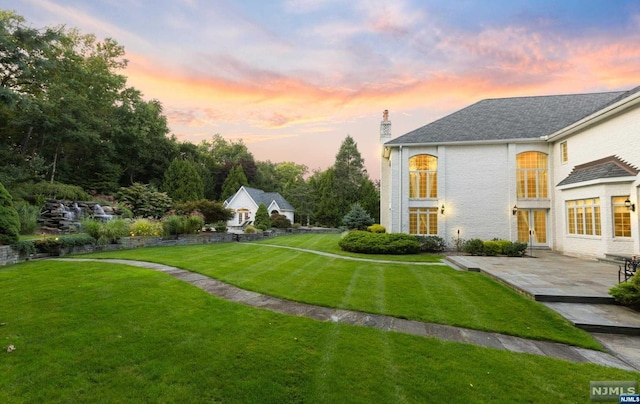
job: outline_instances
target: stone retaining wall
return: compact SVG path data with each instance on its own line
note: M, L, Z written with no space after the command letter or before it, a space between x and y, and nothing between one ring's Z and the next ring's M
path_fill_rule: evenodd
M115 244L99 245L86 245L67 248L63 248L51 255L60 256L74 254L83 254L102 251L109 251L147 247L165 246L192 245L231 242L248 242L290 234L299 234L314 233L318 234L335 233L339 233L340 229L329 229L317 228L311 229L303 228L299 229L274 230L250 234L224 233L203 233L195 235L183 235L173 238L151 237L124 237L119 239L119 243ZM13 264L31 259L47 257L46 254L38 254L37 256L23 257L9 246L0 246L0 266Z

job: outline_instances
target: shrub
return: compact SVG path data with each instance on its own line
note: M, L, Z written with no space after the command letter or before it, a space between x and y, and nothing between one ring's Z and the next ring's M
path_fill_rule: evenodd
M640 273L636 273L632 278L625 282L620 283L611 288L609 292L614 298L618 302L624 305L631 306L635 308L640 307Z
M130 235L133 236L160 236L163 232L163 228L161 223L157 221L143 218L139 218L132 222L129 227Z
M119 219L114 219L105 221L101 221L93 219L87 219L82 221L81 224L83 231L96 240L98 244L118 243L119 238L129 235L129 225L125 220L117 218Z
M433 235L428 236L418 236L417 238L420 244L420 251L425 252L432 252L430 253L440 252L444 251L446 247L446 243L441 237Z
M487 241L484 241L483 244L484 246L483 251L485 255L490 256L495 256L501 253L501 246L499 242L491 240Z
M363 230L375 223L374 220L369 213L364 210L360 204L354 203L351 207L350 211L346 214L342 220L342 222L348 229L352 229Z
M364 231L351 231L344 235L339 242L341 249L346 251L369 254L417 254L420 250L420 244L415 236L398 233L372 233Z
M73 185L69 185L55 182L51 183L47 181L43 181L31 185L25 188L24 192L32 196L37 199L60 199L76 201L86 201L91 199L90 195L85 192L81 187ZM42 198L37 198L39 196Z
M13 205L11 196L0 182L0 245L5 244L9 245L15 243L19 240L20 224L20 219L18 213Z
M482 255L484 252L484 242L480 239L473 239L466 241L463 245L463 252L473 255Z
M255 214L254 225L257 228L264 231L272 227L271 222L269 214L266 206L262 202L258 208Z
M40 207L32 205L26 202L19 202L14 205L18 214L20 222L20 234L26 235L34 233L38 226L37 221L39 217L40 213Z
M367 231L371 232L372 233L386 233L386 228L383 226L379 224L374 224L368 227L367 226Z
M172 200L166 193L158 192L156 188L151 185L136 183L129 187L121 188L118 194L118 199L127 207L132 211L134 217L143 217L160 218L172 207Z
M521 257L525 255L527 247L528 247L527 243L521 242L513 242L503 247L503 254L504 254L511 257Z
M281 214L273 213L270 217L271 226L276 228L283 229L290 228L291 226L291 222L286 216Z
M223 203L212 201L205 199L200 199L202 200L176 203L174 207L176 214L183 215L188 215L196 213L196 212L202 214L206 223L213 223L230 220L234 215L232 210L224 208Z
M121 237L130 235L128 223L121 219L111 219L100 223L100 236L97 240L102 244L106 243L110 243L114 244L118 242Z
M200 233L204 225L204 219L199 215L192 215L188 216L184 216L184 227L183 225L184 234L196 234Z
M50 238L32 240L35 252L46 253L53 255L59 255L61 248L71 248L76 246L91 245L96 244L96 239L88 235L78 234L80 235L73 235L54 237L48 237Z
M257 232L257 230L254 226L250 225L249 225L244 229L244 233L249 234L253 234Z
M459 237L459 236L457 237L453 237L452 240L452 244L457 252L462 252L466 241L465 239Z
M20 240L10 246L17 252L19 253L21 257L25 257L30 255L31 254L36 253L36 249L34 245L33 240Z
M226 222L220 221L221 222L217 222L214 227L215 231L221 233L226 233L228 229L226 225Z

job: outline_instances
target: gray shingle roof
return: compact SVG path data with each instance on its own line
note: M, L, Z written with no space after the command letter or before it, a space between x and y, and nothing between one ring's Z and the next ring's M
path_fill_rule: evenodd
M567 185L582 182L606 178L611 178L635 176L638 174L639 170L625 162L616 156L610 156L605 158L576 166L568 176L558 184L558 186Z
M282 195L276 192L265 192L259 189L252 188L244 186L245 188L253 200L259 205L262 203L267 207L274 201L282 210L294 211L295 209L291 204L282 197Z
M628 91L584 94L541 96L491 99L483 100L385 143L387 145L480 141L522 139L535 139L552 134L640 90L640 86Z

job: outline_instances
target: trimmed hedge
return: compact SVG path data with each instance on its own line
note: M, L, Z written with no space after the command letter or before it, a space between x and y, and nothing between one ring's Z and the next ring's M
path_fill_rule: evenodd
M512 242L508 240L499 240L497 239L486 241L479 239L470 239L472 240L465 241L462 247L463 252L472 255L479 255L496 256L501 254L513 257L521 257L525 255L527 247L527 243L519 242Z
M436 253L444 251L446 248L446 242L442 238L438 236L431 235L429 236L416 236L420 244L420 248L421 252Z
M412 254L416 254L420 252L420 244L416 236L398 233L373 233L366 231L351 231L342 238L339 243L340 248L345 251L368 254L391 254L395 255Z

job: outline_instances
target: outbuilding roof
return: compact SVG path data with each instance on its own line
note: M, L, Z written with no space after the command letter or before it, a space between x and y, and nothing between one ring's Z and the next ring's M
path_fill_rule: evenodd
M274 192L266 192L262 190L245 186L244 188L255 202L259 205L262 203L268 208L272 202L275 202L281 210L295 211L295 209L280 193Z
M640 86L628 91L565 95L538 96L492 99L485 99L385 143L386 146L418 144L524 139L537 139L554 133L640 90Z

